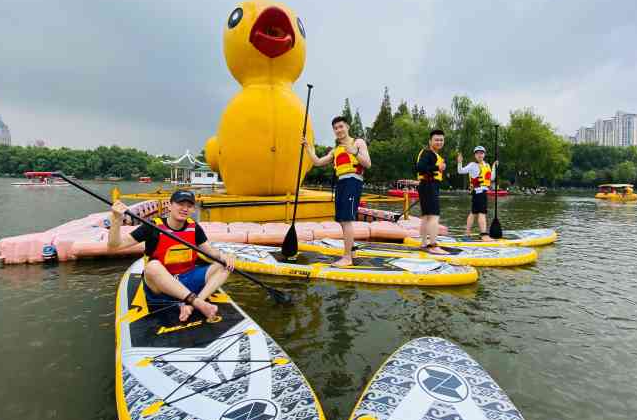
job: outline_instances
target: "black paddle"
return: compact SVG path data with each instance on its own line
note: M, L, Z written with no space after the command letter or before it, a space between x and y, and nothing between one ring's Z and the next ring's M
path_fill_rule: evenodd
M299 192L304 150L304 145L302 142L297 177L296 189L292 223L283 241L281 253L287 259L293 259L298 253L298 240L295 228L295 220L298 203ZM311 91L314 85L308 84L308 89L302 136L305 138L306 134Z
M497 203L498 201L498 184L496 179L492 180L495 182L495 203L494 208L495 214L490 227L489 234L490 238L498 239L502 238L503 235L501 226L497 215L498 213ZM498 161L498 126L496 123L495 128L495 160ZM499 175L499 167L496 170L496 178Z
M417 204L419 203L419 200L415 200L408 208L408 209L404 211L405 212L393 216L393 222L395 223L401 218L399 217L405 216L405 219L408 214L409 214L411 209Z
M153 223L147 221L126 209L125 214L129 216L133 219L159 232L184 245L214 261L220 264L225 265L222 261L214 257L195 245L167 231L162 230ZM291 297L285 293L263 283L250 274L236 269L235 268L234 272L241 275L265 289L274 300L278 303L291 303ZM101 196L69 178L60 172L54 172L52 175L60 178L72 185L112 207L113 203L107 199Z

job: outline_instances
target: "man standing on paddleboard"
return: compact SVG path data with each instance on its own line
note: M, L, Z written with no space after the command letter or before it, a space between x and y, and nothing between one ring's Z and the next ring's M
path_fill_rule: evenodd
M143 224L129 234L121 234L120 229L127 206L120 201L114 201L112 208L111 225L108 238L108 250L111 252L127 248L140 242L145 242L144 288L148 305L165 305L181 299L179 320L184 323L196 308L207 318L215 317L217 306L207 302L208 297L225 282L234 267L234 256L224 255L209 244L205 232L191 217L195 210L195 196L191 191L177 190L171 195L168 218L154 218L157 230ZM162 229L198 246L204 251L223 262L225 266L215 263L203 265L196 265L198 254L193 250L161 233Z
M494 161L492 168L484 159L487 150L482 146L476 146L474 149L475 162L471 162L466 166L462 167L463 157L460 152L457 157L457 168L458 174L469 174L471 193L471 209L467 218L466 231L466 235L470 238L472 231L475 215L477 215L481 239L483 241L493 241L494 239L489 236L487 229L487 192L491 184L491 180L495 178L495 171L499 161Z
M439 218L440 214L439 195L440 185L443 178L443 173L446 168L444 160L439 154L444 144L444 131L437 129L430 132L428 147L421 150L416 160L416 164L417 176L420 182L418 188L421 211L421 217L420 232L422 240L422 249L427 252L434 254L449 254L437 245L437 237L439 229Z
M337 115L332 121L332 126L336 139L336 147L328 152L328 154L320 158L316 155L314 147L303 138L302 140L311 159L315 166L324 166L332 162L338 181L336 186L335 201L335 220L340 223L343 231L344 245L344 253L342 258L331 265L342 267L353 265L354 228L353 223L356 219L359 204L363 186L363 170L371 167L371 161L366 143L362 138L352 139L349 134L349 126L345 118Z

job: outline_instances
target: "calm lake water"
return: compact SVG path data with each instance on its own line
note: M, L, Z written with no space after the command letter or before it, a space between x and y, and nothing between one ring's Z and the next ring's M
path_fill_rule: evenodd
M330 420L347 419L365 384L387 356L406 341L423 335L440 336L458 343L490 372L528 419L630 419L637 413L637 270L637 205L597 202L591 195L553 195L499 199L500 221L506 229L553 227L560 234L557 244L539 249L539 260L535 265L512 269L480 269L480 280L474 287L450 288L384 287L272 277L262 277L293 296L292 307L277 307L261 290L235 275L226 287L230 294L292 357L314 387ZM114 364L115 347L114 314L116 288L120 277L132 260L66 262L55 266L5 266L0 272L0 419L116 419ZM99 202L71 187L39 190L12 188L10 179L0 179L0 237L42 230L105 208ZM461 233L469 203L468 196L443 197L443 222ZM125 192L148 190L154 187L135 183L119 183ZM113 185L87 183L106 194Z

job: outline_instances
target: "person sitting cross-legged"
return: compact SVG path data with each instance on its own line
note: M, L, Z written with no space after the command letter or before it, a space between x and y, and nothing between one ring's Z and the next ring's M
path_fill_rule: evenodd
M159 304L179 300L183 302L180 308L179 320L184 323L196 309L207 318L215 317L217 310L217 306L207 301L210 295L224 283L234 268L235 258L230 254L223 254L209 244L204 231L191 217L195 210L195 196L192 192L180 189L171 195L168 217L154 219L159 231L143 224L129 234L121 234L120 229L127 206L117 200L112 207L111 225L108 237L108 251L127 248L139 242L145 242L144 288L148 305ZM198 253L164 234L160 231L169 232L200 248L225 264L214 263L203 265L196 265Z

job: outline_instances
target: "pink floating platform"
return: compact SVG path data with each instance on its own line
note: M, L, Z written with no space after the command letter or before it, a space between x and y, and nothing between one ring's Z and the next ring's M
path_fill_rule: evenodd
M48 259L47 251L55 250L58 262L86 258L133 256L142 255L144 248L143 244L138 244L127 249L114 252L107 250L109 212L90 214L82 219L74 220L47 231L0 239L0 260L6 264L41 263ZM214 222L202 222L201 225L210 241L272 245L281 245L290 225L283 223L267 223L263 224L239 222L232 223ZM419 236L419 219L413 217L406 220L399 220L397 224L386 220L367 222L360 221L354 222L355 240L401 241L406 237ZM340 224L332 221L324 222L296 222L295 227L299 241L308 241L327 238L342 239L342 230ZM134 204L129 209L139 216L146 218L157 214L158 206L155 200ZM392 220L397 213L378 210L363 209L376 212L375 216L382 216ZM127 218L121 232L130 232L137 227L131 225L131 219ZM447 234L447 228L441 225L440 234Z

